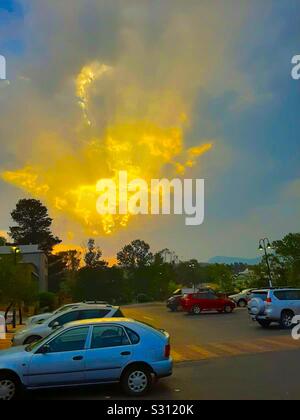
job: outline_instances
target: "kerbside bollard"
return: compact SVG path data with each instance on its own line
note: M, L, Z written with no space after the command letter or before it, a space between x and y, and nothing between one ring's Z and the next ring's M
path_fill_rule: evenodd
M5 340L6 338L6 324L5 317L2 315L0 315L0 340Z

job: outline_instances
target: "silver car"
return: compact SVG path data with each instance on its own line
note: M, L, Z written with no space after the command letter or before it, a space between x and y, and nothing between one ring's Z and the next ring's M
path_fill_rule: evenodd
M239 307L243 308L247 307L247 304L249 300L251 293L253 289L246 289L241 292L237 294L229 296L229 299L234 301L237 305Z
M279 323L282 328L287 329L291 328L293 324L293 317L300 314L300 289L294 288L295 289L287 288L275 288L273 289L269 289L253 291L253 296L248 305L248 310L250 315L253 320L258 322L263 328L268 328L273 323Z
M131 396L141 396L150 390L154 380L172 375L172 359L170 355L170 338L168 333L137 321L124 318L78 321L55 330L49 337L35 344L13 348L0 352L0 400L11 400L17 397L21 389L35 389L120 382L124 391Z
M26 327L18 331L15 335L12 342L13 346L27 345L36 342L52 333L56 329L70 322L80 320L104 318L122 317L123 315L119 307L107 305L90 305L81 305L74 309L72 308L62 313L56 314L38 324L34 324Z

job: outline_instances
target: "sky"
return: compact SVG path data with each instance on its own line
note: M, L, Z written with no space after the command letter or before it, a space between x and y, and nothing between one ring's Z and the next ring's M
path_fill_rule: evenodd
M288 232L299 232L300 189L300 145L300 82L291 78L291 58L300 52L300 1L218 0L214 2L202 0L55 0L0 0L0 54L6 57L8 81L0 81L0 231L6 232L11 223L10 213L19 198L36 197L46 204L54 221L54 232L61 237L66 248L83 245L89 237L94 237L106 256L111 258L125 243L138 238L146 240L154 250L172 248L182 259L196 258L203 262L216 255L256 257L258 239L267 236L272 240L280 239ZM173 176L181 172L184 177L205 179L205 220L202 226L187 227L182 216L139 216L125 221L121 219L105 220L95 213L92 188L99 179L125 167L141 177Z

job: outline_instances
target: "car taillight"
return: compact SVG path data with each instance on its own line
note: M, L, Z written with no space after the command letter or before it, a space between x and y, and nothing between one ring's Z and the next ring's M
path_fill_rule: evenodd
M170 357L171 352L171 348L170 344L169 344L165 346L165 357L168 358Z
M266 300L267 305L268 304L271 304L272 303L272 299L268 297Z

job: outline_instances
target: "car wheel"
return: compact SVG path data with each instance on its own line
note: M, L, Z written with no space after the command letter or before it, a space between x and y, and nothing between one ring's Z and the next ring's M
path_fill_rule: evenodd
M241 299L238 303L238 307L243 308L245 308L247 306L247 302L245 300Z
M29 345L34 343L40 340L41 340L42 337L38 336L32 336L28 337L24 342L24 345Z
M292 321L294 317L294 313L291 311L287 310L282 312L281 317L280 324L283 329L288 329L292 328L293 324Z
M201 313L201 307L198 305L194 305L192 309L192 313L195 315L200 315Z
M12 376L8 374L0 374L0 401L7 401L16 399L19 393L20 389L20 385L18 381Z
M123 390L127 395L132 396L141 396L146 394L150 390L152 383L152 378L150 370L146 366L137 365L131 367L126 370L122 379L121 383Z
M224 312L227 314L229 314L233 312L233 310L232 306L228 305L227 304L224 308Z
M260 320L256 321L258 322L260 326L266 329L270 327L271 323L271 321L265 320Z

